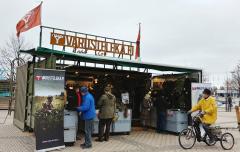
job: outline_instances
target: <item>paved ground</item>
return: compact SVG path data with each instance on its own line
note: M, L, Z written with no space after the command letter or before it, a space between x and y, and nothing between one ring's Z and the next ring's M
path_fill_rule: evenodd
M186 151L179 147L178 143L178 139L176 135L164 134L158 134L153 131L132 131L131 135L113 136L109 142L98 143L94 142L93 144L93 148L89 150L84 150L87 152L139 152L155 152L160 151L173 152L177 152ZM33 134L26 132L22 132L14 126L12 124L12 116L7 118L7 119L5 124L0 124L0 148L0 152L30 152L34 151L35 146L35 139ZM236 121L235 112L229 113L223 112L219 112L219 116L218 123L222 125L220 126L236 127L237 125ZM208 147L203 143L197 143L194 148L187 151L200 152L212 152L223 151L219 143L212 147ZM234 134L236 143L235 142L235 147L230 151L235 152L239 151L240 147L240 133L236 130L230 130L230 132ZM68 147L60 151L63 152L73 152L84 151L79 149L79 145L84 141L79 141L72 147ZM0 123L4 121L7 111L0 111Z

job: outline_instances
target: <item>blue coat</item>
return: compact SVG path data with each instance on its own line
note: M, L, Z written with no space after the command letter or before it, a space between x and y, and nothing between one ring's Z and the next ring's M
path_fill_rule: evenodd
M82 112L81 117L83 120L87 120L94 119L96 116L95 102L93 96L89 93L88 93L83 96L82 97L82 102L81 107L80 105L77 109L78 112Z

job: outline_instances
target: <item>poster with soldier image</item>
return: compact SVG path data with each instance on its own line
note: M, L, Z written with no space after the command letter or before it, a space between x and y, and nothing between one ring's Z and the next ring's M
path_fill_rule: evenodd
M34 124L34 130L36 138L36 151L47 151L62 148L64 148L64 136L63 132L64 128L63 126L64 116L64 83L65 71L60 70L48 69L34 69L34 98L33 102Z

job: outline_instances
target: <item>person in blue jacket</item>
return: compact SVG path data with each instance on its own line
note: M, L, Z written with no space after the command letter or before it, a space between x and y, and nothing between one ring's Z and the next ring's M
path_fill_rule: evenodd
M82 118L85 122L85 143L80 145L84 149L93 147L92 146L92 140L93 124L93 120L96 116L95 102L93 96L88 92L88 88L86 87L81 87L80 92L81 90L82 98L82 103L78 108L77 106L77 110L80 114L81 112L81 120Z

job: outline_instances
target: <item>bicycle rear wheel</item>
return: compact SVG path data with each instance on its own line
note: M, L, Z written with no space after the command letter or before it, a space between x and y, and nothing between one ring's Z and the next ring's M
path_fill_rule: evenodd
M231 150L233 147L235 143L233 135L230 133L224 133L221 137L221 138L220 142L223 149L226 150Z
M178 140L179 140L179 145L184 149L191 149L195 144L196 140L196 136L193 130L189 128L188 128L186 129L185 129L180 132Z

